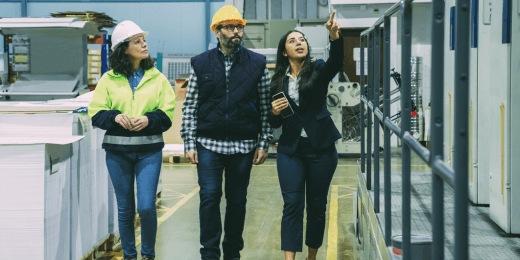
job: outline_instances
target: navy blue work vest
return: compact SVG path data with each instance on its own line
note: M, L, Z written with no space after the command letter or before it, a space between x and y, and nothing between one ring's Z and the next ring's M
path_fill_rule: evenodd
M198 100L199 108L197 131L197 136L205 137L220 140L256 140L261 130L260 111L260 102L258 92L258 86L264 73L266 65L266 60L264 56L243 48L236 53L229 75L229 86L226 86L226 74L223 54L218 49L214 48L192 58L191 63L197 76L197 83L199 91L199 96Z

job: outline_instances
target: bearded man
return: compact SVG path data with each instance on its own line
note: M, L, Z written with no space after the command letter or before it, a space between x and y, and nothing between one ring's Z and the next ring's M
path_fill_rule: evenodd
M222 233L220 206L222 191L223 173L225 173L226 210L224 224L224 240L222 244L224 256L224 260L240 259L240 251L244 248L243 234L246 210L247 193L252 165L261 165L267 159L268 141L273 133L267 119L270 108L269 92L270 80L265 57L241 46L244 28L247 22L234 6L223 6L214 16L211 28L219 42L217 47L198 55L190 60L192 65L186 97L183 108L183 121L181 132L185 148L185 157L190 159L191 163L197 164L200 201L199 214L200 226L201 260L220 259L220 241Z

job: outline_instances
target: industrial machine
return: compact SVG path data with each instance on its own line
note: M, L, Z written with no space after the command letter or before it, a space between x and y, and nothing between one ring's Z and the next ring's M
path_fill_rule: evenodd
M516 1L497 1L486 0L480 1L481 7L472 20L476 20L476 33L472 33L478 44L478 52L472 52L472 72L478 71L477 84L471 84L470 106L473 113L470 123L479 123L478 128L469 133L478 142L472 142L473 158L478 158L478 162L473 161L473 172L468 173L471 182L470 190L478 188L479 201L481 193L488 193L490 218L507 233L520 234L520 207L517 206L520 201L520 149L520 139L518 135L520 128L520 118L517 114L520 110L519 102L520 96L520 91L518 87L520 66L519 58L520 26L520 3ZM488 186L485 186L484 178L488 180Z
M265 21L247 20L247 28L244 32L243 41L243 45L245 48L252 49L277 48L280 39L284 34L293 29L297 26L298 20L269 20Z
M360 136L361 132L360 125L360 87L359 83L330 82L327 97L327 107L335 124L335 125L343 137L336 143L337 152L341 154L360 154Z
M8 80L8 54L6 53L0 53L0 85L7 84Z
M107 32L98 31L97 24L75 18L5 18L0 20L0 29L5 40L11 41L8 53L11 65L6 67L4 62L4 71L10 68L16 76L0 84L0 101L43 101L76 97L80 91L87 88L88 80L87 35L101 35ZM0 77L4 78L5 73L0 72Z
M469 78L470 88L469 99L470 97L469 131L470 145L468 153L469 159L469 198L473 203L482 205L490 204L490 168L498 158L492 158L501 152L495 150L500 139L490 142L496 135L491 138L491 132L486 126L500 118L499 106L498 100L492 101L500 91L494 87L504 86L507 75L497 76L505 71L503 59L506 59L504 52L491 54L497 50L491 47L493 41L489 41L490 37L496 37L496 43L501 42L502 28L489 26L492 18L495 26L502 26L502 9L495 6L492 14L488 4L480 3L484 8L479 8L478 1L472 1L471 9L472 13L470 36L471 40L470 59L470 73ZM456 135L454 127L455 123L454 111L455 89L455 76L454 72L455 66L455 53L454 49L456 20L454 12L455 8L455 1L449 0L446 4L446 14L451 16L445 25L445 42L445 81L444 134L445 138L444 149L444 160L453 165L454 157L454 148ZM507 45L499 44L498 50L507 48ZM490 30L500 30L495 33ZM490 63L493 59L495 64ZM495 60L496 56L501 58Z
M170 83L174 86L175 84L175 80L181 78L181 74L189 74L191 67L191 58L198 54L184 53L158 53L157 60L157 66L158 70L162 72L168 79Z

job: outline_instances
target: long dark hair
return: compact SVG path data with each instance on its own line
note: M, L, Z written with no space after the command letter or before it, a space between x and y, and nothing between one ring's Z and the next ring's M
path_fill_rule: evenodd
M123 42L116 48L109 58L109 60L111 67L116 74L122 74L128 78L132 76L134 72L133 65L130 60L129 55L125 53L129 46L129 42ZM149 56L148 58L141 60L140 67L145 71L153 67L154 67L154 63Z
M308 53L305 57L303 66L298 76L299 92L306 92L314 87L314 83L316 79L316 74L313 69L315 61L313 61L310 55L311 51L311 47L309 46L304 34L297 30L291 30L284 35L280 40L278 45L276 66L275 68L275 72L272 78L270 90L271 97L272 96L277 93L282 91L284 86L284 82L286 78L287 70L290 64L288 58L283 55L286 50L285 45L287 38L291 33L296 32L302 34L306 41L308 49Z

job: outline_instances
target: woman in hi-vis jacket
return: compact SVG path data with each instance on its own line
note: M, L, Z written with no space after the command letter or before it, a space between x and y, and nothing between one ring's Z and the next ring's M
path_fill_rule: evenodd
M283 92L286 98L278 98L272 102L272 110L269 116L269 122L273 128L283 127L282 134L279 139L277 153L277 166L280 185L284 201L283 215L281 226L281 248L285 253L285 260L294 260L296 252L302 252L303 232L303 221L305 204L307 200L307 215L306 244L308 248L308 260L315 260L317 252L323 241L328 190L338 162L338 155L334 143L341 137L330 116L332 114L327 110L326 99L328 84L343 67L343 39L339 33L339 23L334 20L335 11L326 25L331 41L330 56L326 62L322 60L312 60L310 56L310 48L303 33L295 30L288 32L280 41L278 47L276 68L271 83L271 97L278 96ZM293 115L281 114L282 110L288 109L289 104L293 111Z
M171 127L175 104L175 94L171 85L165 76L153 67L153 62L149 57L147 45L145 41L148 32L143 32L140 27L130 21L124 21L117 25L112 34L113 52L109 59L113 69L103 75L98 84L88 108L88 112L94 126L107 130L104 137L102 146L106 151L106 163L115 190L118 208L119 229L125 260L138 259L136 248L134 224L135 209L134 178L137 185L137 210L140 216L142 243L141 254L143 259L151 260L155 258L155 246L157 229L156 194L162 163L162 150L164 146L162 133L166 131Z

